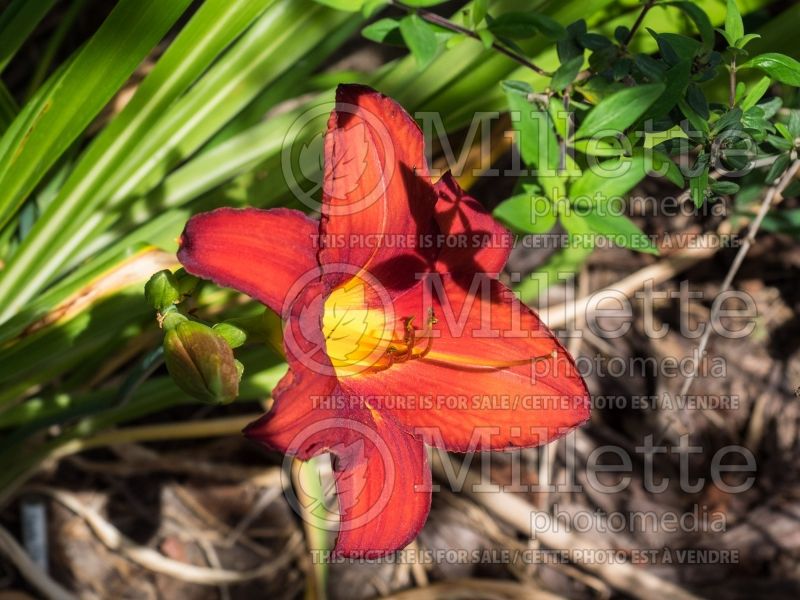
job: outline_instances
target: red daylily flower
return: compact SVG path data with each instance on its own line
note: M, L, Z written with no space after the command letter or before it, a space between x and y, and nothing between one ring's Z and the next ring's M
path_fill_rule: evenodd
M426 168L422 133L411 117L394 101L364 86L340 85L325 139L322 217L317 221L296 210L221 209L194 216L185 227L178 256L189 273L244 292L282 315L288 372L275 389L273 409L245 430L247 436L269 447L304 460L324 452L332 452L340 518L336 550L340 555L378 557L407 545L418 534L430 509L431 475L423 442L453 451L501 449L546 444L589 419L589 393L570 356L554 336L496 277L505 265L512 243L511 234L494 221L478 202L464 193L449 173L433 184Z

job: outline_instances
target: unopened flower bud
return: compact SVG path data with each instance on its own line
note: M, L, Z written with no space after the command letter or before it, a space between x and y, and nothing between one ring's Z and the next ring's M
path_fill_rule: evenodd
M181 296L176 278L169 270L163 270L154 274L145 285L145 296L147 300L154 309L161 312L172 306L179 301Z
M224 404L232 402L238 394L240 375L231 347L225 339L207 326L194 321L186 320L167 330L164 340L164 349L166 366L175 383L186 393L200 400L217 404Z
M187 296L192 294L200 280L196 277L188 273L184 268L180 268L175 273L175 278L177 282L179 293L180 291L181 296Z

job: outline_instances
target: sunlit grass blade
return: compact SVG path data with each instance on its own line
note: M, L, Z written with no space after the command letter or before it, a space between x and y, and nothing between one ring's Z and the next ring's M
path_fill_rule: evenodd
M14 0L0 15L0 73L4 70L10 61L37 25L55 3L55 0Z
M16 101L4 83L0 80L0 136L6 130L16 117L19 112L19 107Z
M332 24L342 15L320 6L282 0L274 3L191 90L147 128L137 121L117 131L115 127L116 120L87 153L52 206L41 218L0 279L0 297L9 301L0 312L0 321L9 316L44 285L103 221L105 214L95 211L100 206L121 211L120 203L140 189L156 186L169 168L194 152L273 80L289 70L320 39L326 36ZM131 140L130 146L113 142L117 134ZM172 45L167 54L180 56ZM102 144L108 138L110 149ZM144 90L140 89L132 104ZM120 119L128 112L127 106Z
M26 97L31 97L40 86L45 79L56 58L58 52L67 35L74 25L78 17L80 16L87 4L88 0L73 0L73 1L60 20L56 29L49 38L43 53L37 61L35 70L28 83Z
M132 255L127 260L110 265L99 274L87 273L80 281L72 282L40 301L41 306L34 306L15 324L6 326L4 334L9 337L17 335L0 346L0 407L9 403L34 386L44 383L78 365L88 357L107 348L107 344L123 345L141 332L142 325L153 313L142 300L142 286L154 271L178 266L175 257L155 250Z
M8 223L28 195L66 149L86 128L151 50L163 37L189 4L191 0L175 0L167 3L156 0L121 0L100 28L67 66L52 76L53 81L26 106L0 141L0 227Z

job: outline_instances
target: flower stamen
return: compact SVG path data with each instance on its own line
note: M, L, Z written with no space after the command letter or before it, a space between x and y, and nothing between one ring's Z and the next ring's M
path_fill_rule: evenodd
M414 316L406 317L404 321L404 331L402 340L395 339L390 343L382 356L366 372L380 372L386 370L399 363L403 363L412 360L419 360L454 369L465 370L501 370L557 358L557 350L554 349L547 354L520 359L501 361L478 359L472 359L468 357L438 353L431 354L434 345L433 326L439 322L430 308L425 328L418 333L413 324ZM424 339L424 346L418 347Z

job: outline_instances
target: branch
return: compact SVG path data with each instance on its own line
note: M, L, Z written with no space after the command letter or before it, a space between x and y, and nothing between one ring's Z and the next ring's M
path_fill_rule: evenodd
M622 45L622 49L627 49L635 34L642 24L646 15L655 4L655 0L649 0L643 7L640 13L628 33Z
M536 539L543 545L554 550L565 552L575 564L596 575L613 587L633 597L643 599L658 597L669 598L676 600L699 600L699 598L674 583L665 580L644 569L630 563L587 559L587 555L604 553L603 541L594 536L576 534L554 524L551 514L539 510L520 495L507 492L499 489L488 492L480 492L481 476L469 470L458 491L522 534L530 536L532 517L536 513L537 519L547 523L536 531ZM440 451L434 451L432 462L433 473L441 480L448 481L447 470L441 461L449 455Z
M46 597L55 600L77 600L77 597L67 590L54 580L32 560L15 539L4 527L0 526L0 554L6 557L18 570L27 583ZM13 595L9 593L9 598Z
M720 293L724 293L730 289L732 282L755 239L757 233L763 220L770 208L776 196L782 193L792 180L800 168L800 159L796 159L784 173L780 180L768 190L761 204L758 214L749 229L748 234L738 251L721 287ZM692 372L690 376L685 379L679 395L684 397L688 392L698 372L700 362L705 353L713 329L707 324L696 353L693 359ZM709 322L713 322L717 315L719 309L716 305L711 311Z
M614 284L573 301L541 309L540 316L552 330L570 324L580 313L582 318L589 318L597 309L604 298L616 298L620 292L630 297L648 281L658 285L698 263L714 255L720 248L716 241L720 228L716 232L706 233L696 246L678 251L665 257L662 261L645 267ZM765 157L752 162L751 168L763 168L773 164L779 155ZM679 204L690 200L691 190L686 188L676 199ZM715 181L723 175L721 171L715 171L709 175Z
M148 570L180 580L200 585L213 586L224 584L235 584L271 576L288 566L302 551L302 541L299 532L289 537L287 544L279 550L274 559L254 568L242 571L220 568L203 567L172 559L151 548L137 544L126 536L94 509L83 504L78 497L64 490L42 486L31 486L32 490L48 496L84 520L91 529L99 541L111 551L119 553L129 560Z
M409 13L416 13L419 17L428 22L457 33L462 34L474 39L482 42L481 38L475 31L457 24L437 14L425 9L412 7L405 4L397 0L391 0L391 4ZM538 66L523 56L502 45L497 42L493 42L491 46L494 50L500 53L540 75L547 77L551 77L553 73L547 71Z

